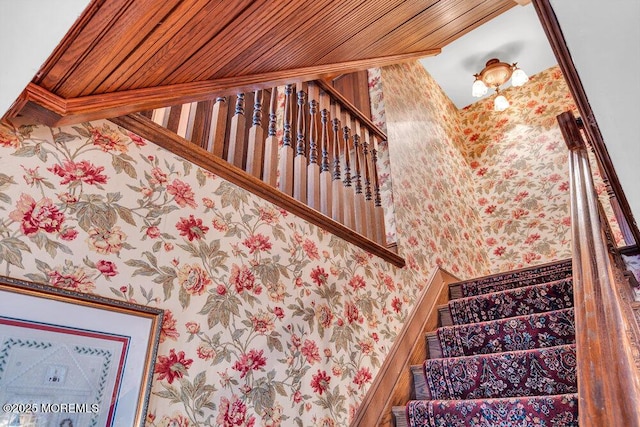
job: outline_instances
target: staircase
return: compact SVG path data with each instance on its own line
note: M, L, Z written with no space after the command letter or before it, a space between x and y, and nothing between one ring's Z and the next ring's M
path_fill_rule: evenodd
M571 259L560 262L462 282L450 285L450 302L439 309L439 328L426 336L429 358L421 365L411 366L414 382L415 400L410 401L407 406L393 407L396 427L435 427L456 426L493 427L578 426L575 339L571 269Z

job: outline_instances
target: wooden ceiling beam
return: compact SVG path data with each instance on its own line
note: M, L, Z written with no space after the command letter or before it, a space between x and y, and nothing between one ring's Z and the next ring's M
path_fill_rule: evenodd
M210 99L216 96L233 94L239 90L245 91L271 87L295 81L303 81L320 79L325 75L338 72L346 73L408 61L438 54L441 49L428 50L389 56L350 61L251 75L130 90L65 99L33 83L29 84L14 107L4 118L9 119L18 115L30 115L40 123L50 126L60 126L88 121L115 117L162 107Z

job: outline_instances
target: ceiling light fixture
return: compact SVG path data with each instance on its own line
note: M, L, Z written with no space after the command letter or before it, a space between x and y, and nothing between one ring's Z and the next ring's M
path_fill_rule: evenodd
M511 77L511 84L516 87L524 85L529 79L524 71L517 67L517 63L510 64L503 62L496 58L488 60L485 67L480 73L473 75L476 79L473 84L472 89L472 96L477 97L482 97L487 93L489 88L496 90L496 96L494 100L494 111L503 111L510 106L507 99L499 92L500 86L507 82Z

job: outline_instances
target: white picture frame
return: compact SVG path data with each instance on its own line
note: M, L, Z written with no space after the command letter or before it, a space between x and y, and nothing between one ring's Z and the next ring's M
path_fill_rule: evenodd
M144 426L163 313L161 309L66 290L22 280L0 276L0 427L89 427Z

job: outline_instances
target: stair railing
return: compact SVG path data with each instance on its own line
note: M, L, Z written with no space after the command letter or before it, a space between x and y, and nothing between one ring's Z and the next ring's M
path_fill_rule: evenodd
M607 246L603 223L599 215L598 201L593 182L587 148L575 118L571 112L566 112L558 116L558 122L570 152L569 157L573 255L573 272L579 406L579 425L584 426L640 426L640 411L636 408L640 397L640 383L631 352L630 334L634 327L625 313Z
M150 140L167 137L168 130L189 149L177 148L202 168L218 167L221 160L229 163L222 168L228 172L224 177L252 192L272 202L369 251L399 266L405 262L387 247L384 217L378 177L377 154L379 144L386 141L386 135L339 93L323 81L300 82L223 97L153 110L134 116L124 116L112 120ZM311 209L298 210L299 204ZM202 157L210 159L202 164Z

